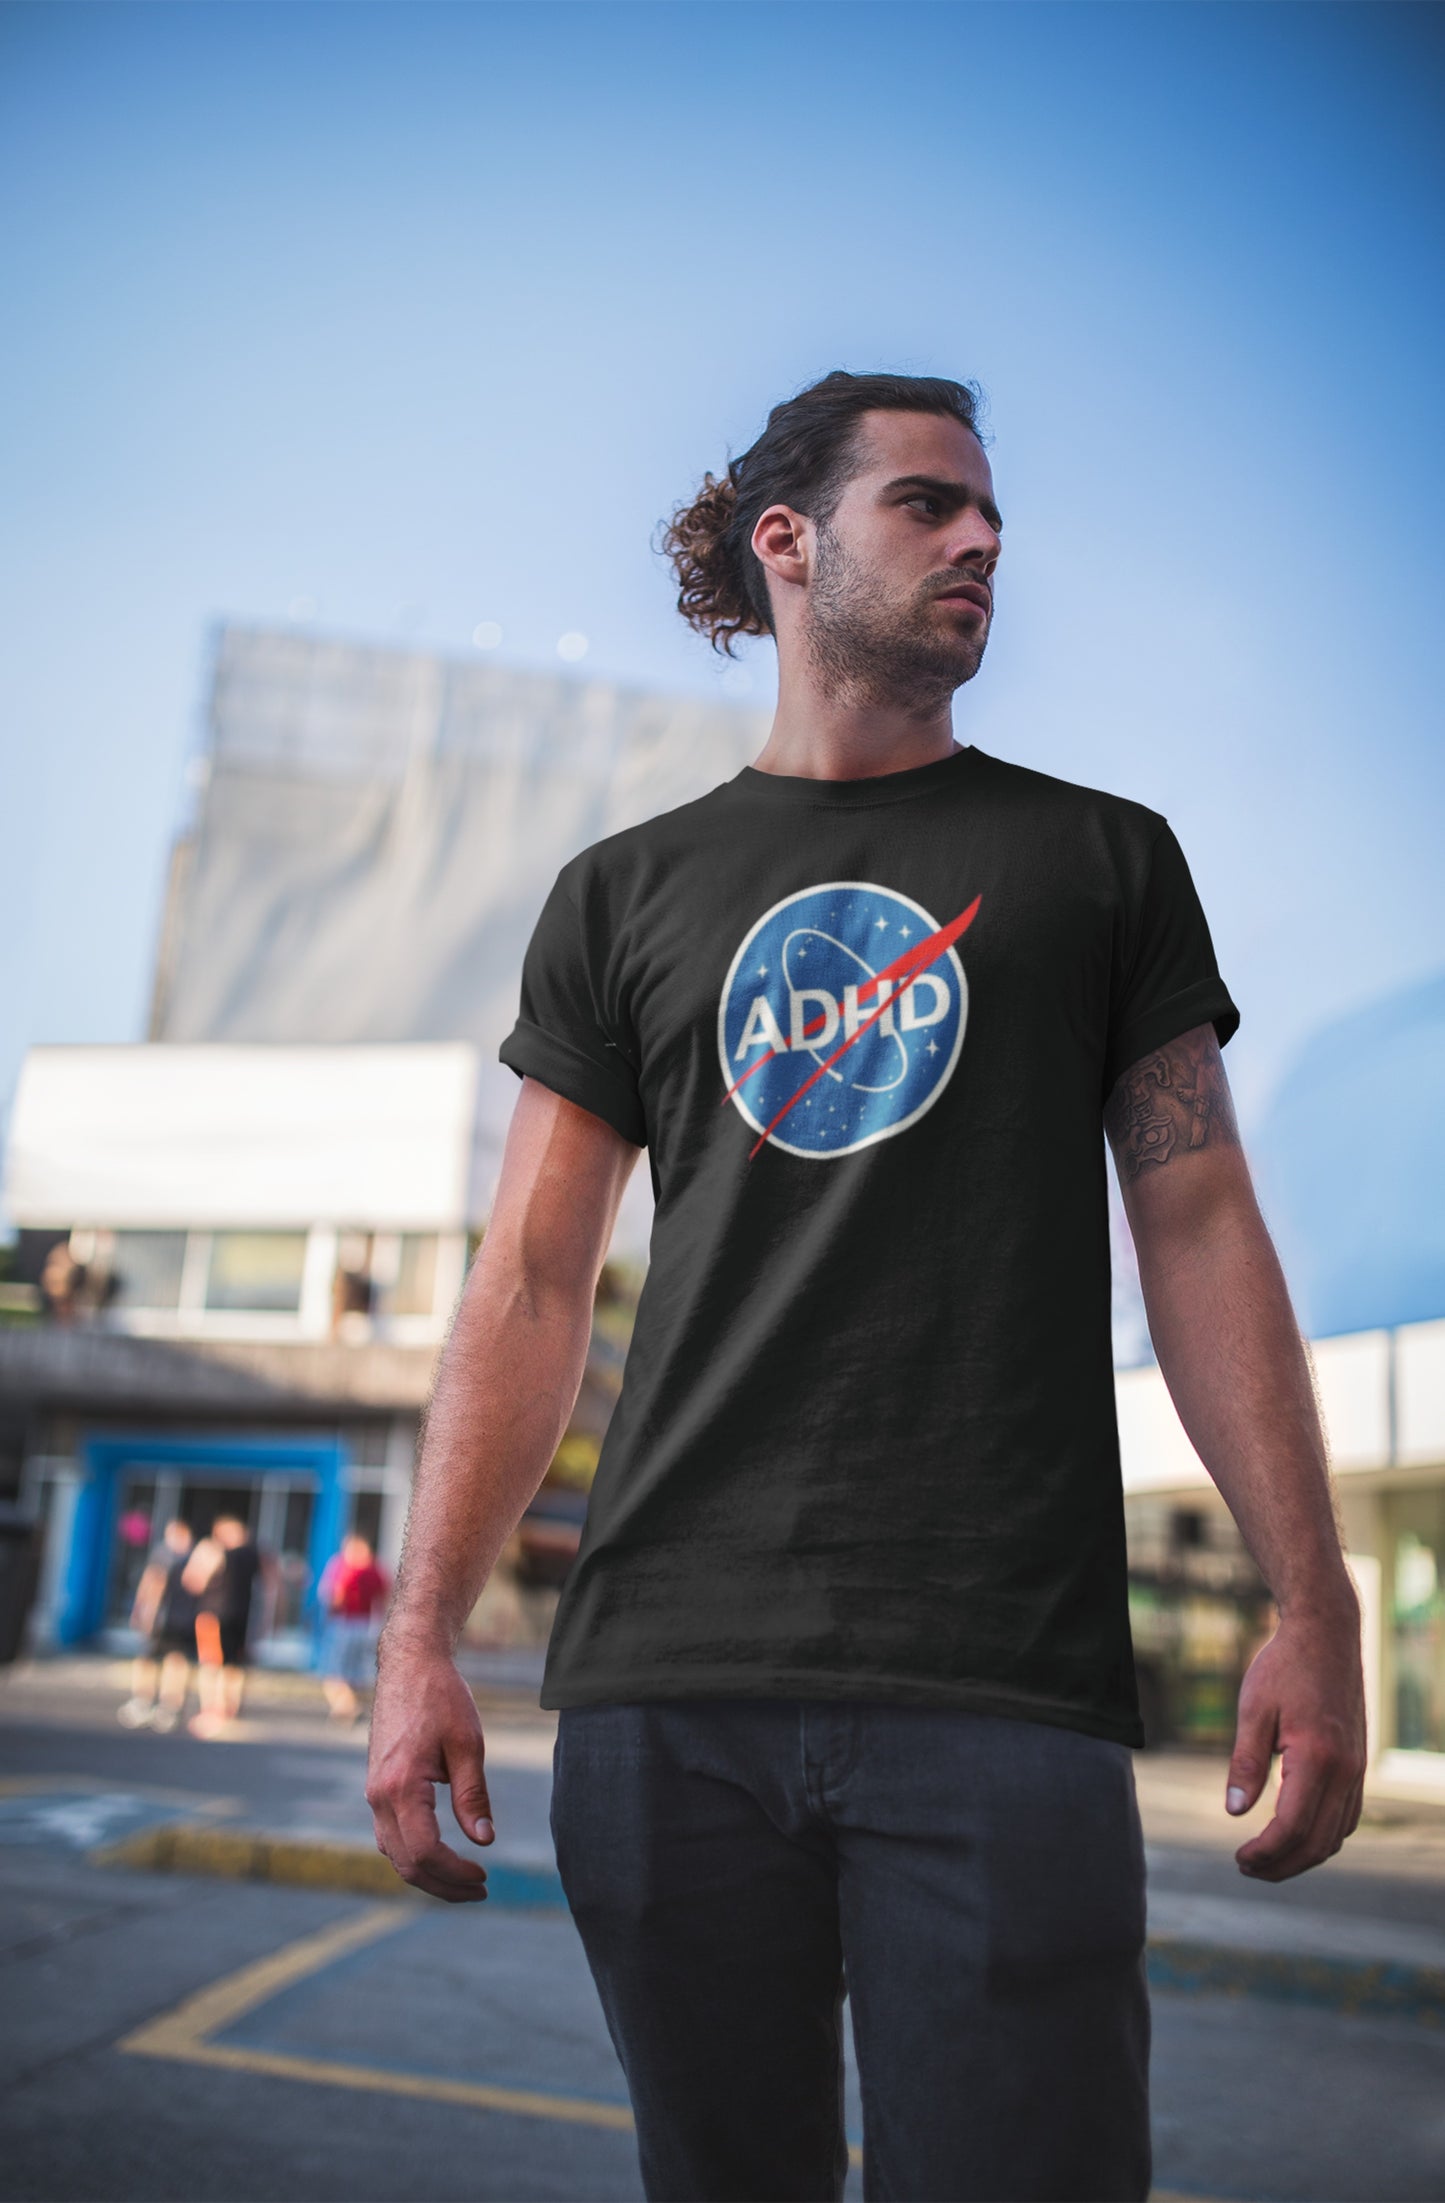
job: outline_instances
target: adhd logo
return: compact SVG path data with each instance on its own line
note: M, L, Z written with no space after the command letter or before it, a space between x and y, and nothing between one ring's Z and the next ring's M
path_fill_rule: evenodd
M721 992L718 1032L725 1096L757 1134L750 1156L766 1143L806 1159L830 1159L889 1138L916 1122L942 1093L959 1059L967 1016L967 981L955 944L975 919L980 898L943 925L908 896L870 882L832 882L799 891L772 906L744 936Z

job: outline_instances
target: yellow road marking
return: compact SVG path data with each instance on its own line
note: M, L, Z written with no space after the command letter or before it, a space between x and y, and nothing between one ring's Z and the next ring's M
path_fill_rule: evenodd
M312 2083L395 2095L623 2131L635 2127L631 2107L585 2098L445 2078L217 2043L211 2038L290 1986L324 1969L329 1964L408 1924L413 1909L386 1902L289 1945L192 1995L172 2010L123 2037L115 2046L121 2052ZM861 2165L861 2150L850 2146L850 2163Z
M390 1902L369 1906L364 1912L299 1940L190 1996L169 2012L141 2026L115 2044L121 2052L280 2078L624 2131L635 2127L631 2108L592 2099L459 2080L216 2043L211 2038L284 1990L337 1960L401 1928L416 1916L413 1908ZM1209 2203L1209 2199L1155 2189L1149 2203ZM861 2169L862 2149L849 2144L849 2165Z
M398 2072L295 2055L198 2043L164 2046L127 2041L118 2047L214 2067L223 2067L282 2078L449 2103L457 2105L630 2131L634 2122L629 2108L590 2100Z
M405 1925L412 1916L411 1909L389 1904L368 1907L366 1911L289 1945L194 1994L171 2011L121 2039L116 2048L141 2054L176 2055L209 2046L206 2039L233 2023L287 1987L311 1975L337 1959Z

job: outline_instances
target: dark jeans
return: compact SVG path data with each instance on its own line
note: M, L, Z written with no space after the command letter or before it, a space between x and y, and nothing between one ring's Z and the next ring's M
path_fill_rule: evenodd
M632 2097L644 2190L653 2203L773 2203L841 2197L847 2165L842 2109L844 1969L864 2103L863 2192L869 2203L949 2203L949 2199L1145 2199L1150 2186L1144 1858L1130 1747L1036 1721L871 1701L695 1698L566 1708L559 1713L551 1817L558 1867Z

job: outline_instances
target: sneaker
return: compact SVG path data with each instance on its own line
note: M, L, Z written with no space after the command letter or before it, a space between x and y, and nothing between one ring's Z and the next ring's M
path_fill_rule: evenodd
M168 1733L175 1729L180 1719L180 1708L161 1706L154 1712L150 1724L155 1732Z
M117 1708L117 1719L122 1726L133 1729L148 1725L155 1717L156 1709L145 1701L132 1697Z

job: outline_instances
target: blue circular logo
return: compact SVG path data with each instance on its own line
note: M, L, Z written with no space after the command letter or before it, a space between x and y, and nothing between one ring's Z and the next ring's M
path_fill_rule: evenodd
M759 1137L751 1152L766 1142L800 1158L823 1159L848 1154L905 1130L927 1111L946 1085L959 1058L967 1015L967 983L954 943L974 917L978 901L943 925L909 897L869 882L832 882L799 891L776 904L747 933L728 971L719 1006L719 1050L727 1096Z

